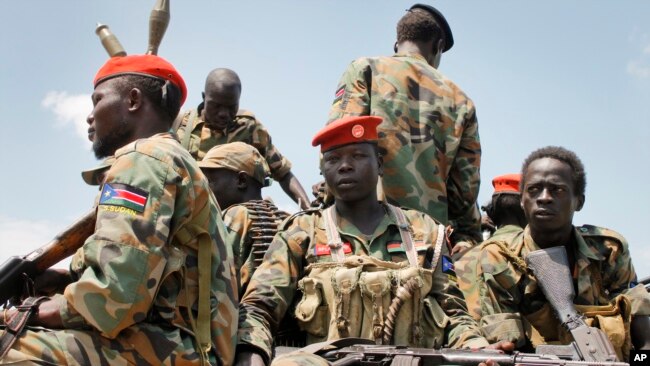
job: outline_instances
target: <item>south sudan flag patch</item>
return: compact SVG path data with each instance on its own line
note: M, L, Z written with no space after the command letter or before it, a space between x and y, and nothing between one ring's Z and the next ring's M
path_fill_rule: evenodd
M442 258L442 272L446 274L454 277L456 276L455 271L454 264L451 258L443 255Z
M335 94L335 98L332 104L335 105L341 101L345 93L345 86L341 86L336 92Z
M144 212L148 197L148 193L141 189L124 184L114 183L108 183L103 186L99 203L99 205L122 207L141 213Z

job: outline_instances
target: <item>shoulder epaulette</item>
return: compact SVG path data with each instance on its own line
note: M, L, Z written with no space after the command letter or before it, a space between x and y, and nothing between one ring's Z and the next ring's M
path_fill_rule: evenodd
M586 237L603 237L613 239L617 241L622 244L627 244L626 239L622 235L615 231L610 229L596 226L592 225L584 225L577 227L577 229L581 236Z

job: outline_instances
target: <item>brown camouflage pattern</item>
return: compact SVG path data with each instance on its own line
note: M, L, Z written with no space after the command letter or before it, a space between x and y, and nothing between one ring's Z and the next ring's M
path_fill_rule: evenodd
M428 214L443 224L452 223L455 229L454 241L469 240L480 242L480 214L476 202L479 190L481 150L475 107L472 101L452 82L416 54L397 54L391 57L360 58L352 62L341 77L334 102L329 113L329 122L351 115L377 115L385 120L378 126L380 150L384 158L383 190L389 201L399 206L413 208Z
M275 237L261 265L254 274L240 305L239 344L257 348L260 353L270 357L273 335L277 332L279 321L290 307L301 296L296 296L298 281L306 275L306 268L311 263L332 262L330 254L317 255L316 246L327 243L326 234L320 210L310 210L298 214L285 222L285 227ZM457 286L454 273L444 273L439 262L434 275L433 285L429 295L439 304L449 321L444 329L445 344L452 347L486 346L487 342L482 336L475 321L468 315L462 294ZM337 227L342 240L350 244L351 250L346 255L369 255L382 260L402 262L407 260L404 252L389 253L387 247L389 243L401 243L401 238L397 224L391 216L387 214L371 236L363 235L354 225L339 216L337 219ZM429 247L435 244L438 224L425 214L412 210L404 210L408 222L415 242L424 242ZM443 245L441 259L445 256L450 256L447 247ZM420 252L420 262L424 261L424 252Z
M66 287L64 293L53 297L60 305L60 313L65 329L58 331L32 329L20 338L12 351L3 361L38 360L53 364L92 365L134 364L195 365L200 362L189 316L197 318L197 311L188 312L188 308L197 309L198 250L196 240L182 243L177 233L194 224L207 229L211 243L211 332L213 352L209 355L211 363L233 364L236 339L237 296L231 249L225 245L220 210L204 176L194 160L180 145L173 134L165 133L136 141L116 151L116 160L107 172L105 184L123 184L147 192L147 201L142 212L117 205L99 204L95 232L74 255L69 269L76 281Z
M255 116L252 112L240 110L231 125L227 127L225 131L213 130L206 126L202 116L197 117L192 130L189 146L185 146L194 158L199 161L203 159L206 153L214 146L238 141L246 143L255 147L266 160L271 171L271 175L275 181L280 181L291 169L291 164L289 160L281 154L277 148L273 145L269 132ZM181 142L183 141L189 121L193 111L189 110L184 113L179 127L177 133Z
M542 313L548 306L534 276L523 267L521 261L529 252L540 249L530 235L529 227L522 231L513 231L509 234L496 236L488 240L470 254L479 255L473 262L477 265L458 268L460 282L468 295L468 306L472 315L481 319L480 323L490 341L509 340L522 345L531 343L526 331L515 324L526 324L526 318ZM633 315L650 315L650 296L637 281L627 242L621 235L609 229L588 225L574 228L576 266L573 271L573 277L576 294L574 301L575 305L608 305L618 294L625 294L631 299ZM557 332L558 327L554 327L550 334L540 334L548 341L557 340L560 336ZM548 312L549 322L554 321L552 312ZM502 250L502 246L509 250Z

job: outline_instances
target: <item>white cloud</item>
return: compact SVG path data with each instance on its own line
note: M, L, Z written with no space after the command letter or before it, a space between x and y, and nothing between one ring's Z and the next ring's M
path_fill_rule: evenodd
M64 127L72 126L75 130L77 136L80 137L89 147L90 143L87 133L88 125L85 119L92 110L92 104L90 95L86 94L70 95L64 91L49 91L40 104L45 108L51 110L56 116L58 121L57 126Z
M639 60L634 60L627 63L627 73L638 78L650 78L650 63L645 63Z
M642 79L650 78L650 36L647 34L642 34L631 37L631 41L638 44L639 54L627 63L626 69L627 73L637 78Z
M22 256L46 244L65 226L47 221L34 221L15 219L0 215L0 242L2 246L2 251L0 251L0 264L5 262L10 256ZM69 264L69 258L54 266L58 268L67 268Z

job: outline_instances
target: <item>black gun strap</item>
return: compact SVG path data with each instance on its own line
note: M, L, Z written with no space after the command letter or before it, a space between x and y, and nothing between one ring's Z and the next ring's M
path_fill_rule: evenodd
M29 318L36 312L40 303L48 299L49 298L44 296L42 297L29 297L24 300L22 304L15 307L18 311L12 315L5 325L5 329L0 338L0 361L6 355L19 336L20 336L28 322Z

